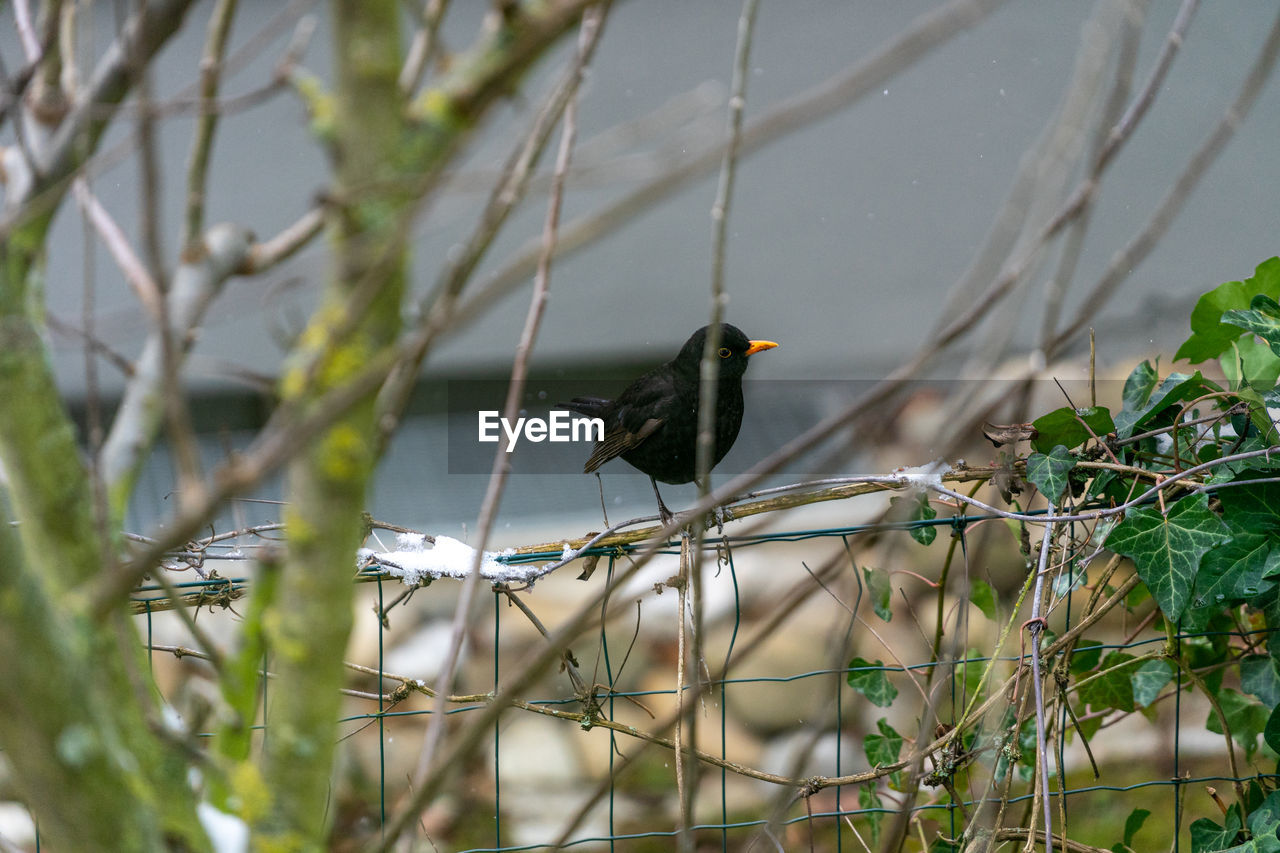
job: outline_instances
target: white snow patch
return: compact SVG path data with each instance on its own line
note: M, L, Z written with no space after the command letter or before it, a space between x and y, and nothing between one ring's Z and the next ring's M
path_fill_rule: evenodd
M238 817L226 813L206 802L200 802L197 807L197 814L202 826L209 837L213 850L217 853L244 853L248 852L250 835L248 825Z
M952 471L952 466L940 459L925 465L898 469L893 474L905 485L911 485L919 488L942 487L942 477Z
M401 579L406 586L415 586L425 581L445 577L459 579L467 577L475 562L477 551L470 546L448 536L436 536L434 545L428 544L426 535L415 533L399 533L397 537L397 550L382 552L362 549L357 553L361 564L370 559L375 566ZM532 564L508 565L498 559L515 554L514 548L499 552L484 551L480 563L480 576L493 583L528 583L540 576L540 566Z

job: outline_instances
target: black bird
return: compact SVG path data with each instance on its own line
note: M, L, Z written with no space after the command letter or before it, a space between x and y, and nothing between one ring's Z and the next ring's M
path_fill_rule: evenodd
M604 421L604 438L597 442L583 469L588 474L617 456L650 476L664 524L674 517L666 507L657 488L657 481L677 485L695 480L700 367L709 327L702 327L689 338L676 357L636 379L614 400L580 396L558 406ZM741 381L750 355L778 346L773 341L749 340L741 330L729 324L722 324L718 352L720 372L716 397L716 432L711 465L718 464L737 439L744 409Z

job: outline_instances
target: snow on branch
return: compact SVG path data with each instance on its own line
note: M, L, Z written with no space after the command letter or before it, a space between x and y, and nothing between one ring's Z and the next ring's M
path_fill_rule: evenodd
M468 576L475 561L476 549L458 540L444 536L429 537L419 533L399 533L396 540L397 550L378 553L364 547L357 554L360 567L379 570L401 579L406 586L418 586L443 577L463 579ZM482 578L493 583L507 583L526 584L531 583L543 574L542 567L534 564L508 565L501 560L514 554L514 548L500 552L484 551L479 570Z

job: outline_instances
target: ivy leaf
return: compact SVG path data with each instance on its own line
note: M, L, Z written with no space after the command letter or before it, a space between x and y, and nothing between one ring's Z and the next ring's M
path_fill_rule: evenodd
M898 691L889 680L882 661L871 662L856 656L848 663L847 681L850 687L862 694L875 705L882 707L889 707L897 696Z
M1268 746L1275 752L1280 753L1280 706L1276 706L1272 710L1263 731L1264 739Z
M1074 674L1078 674L1092 671L1097 665L1101 657L1102 646L1100 642L1086 638L1081 638L1077 643L1070 662L1070 671Z
M1280 850L1280 837L1276 834L1280 826L1280 792L1272 791L1263 802L1249 813L1247 824L1259 851L1270 853Z
M1221 519L1208 510L1208 494L1201 494L1177 501L1164 516L1157 505L1130 510L1124 519L1111 533L1107 540L1108 549L1133 560L1139 575L1169 620L1177 621L1190 599L1201 557L1212 547L1228 538L1227 530Z
M1147 359L1134 368L1126 379L1122 391L1122 409L1133 411L1138 409L1145 405L1158 384L1159 378L1157 369Z
M1222 503L1223 517L1234 526L1255 532L1280 530L1280 483L1273 482L1245 483L1221 489L1218 496ZM1239 484L1242 480L1232 481Z
M1063 407L1040 417L1032 423L1037 433L1031 442L1033 448L1042 453L1050 452L1057 444L1071 449L1091 439L1090 429L1100 438L1116 430L1110 412L1106 407L1095 406L1078 409ZM1089 425L1087 429L1080 421Z
M1260 699L1265 706L1274 708L1280 705L1280 675L1274 662L1269 655L1248 655L1241 660L1241 686L1243 691Z
M969 600L990 620L995 621L997 617L997 606L995 593L990 584L980 579L973 579L970 584Z
M1156 659L1146 661L1130 674L1133 698L1136 704L1140 706L1148 706L1154 702L1163 688L1173 677L1173 666L1168 661Z
M1269 720L1270 710L1265 708L1257 701L1231 688L1223 688L1215 694L1232 734L1232 739L1242 746L1245 752L1246 758L1251 758L1258 746L1257 741L1258 736L1263 733ZM1208 730L1217 734L1223 733L1217 713L1211 709L1205 726Z
M1172 373L1152 392L1144 403L1133 407L1127 405L1114 417L1117 436L1122 439L1127 438L1135 432L1137 427L1151 425L1162 414L1176 404L1194 399L1209 391L1221 390L1213 383L1208 383L1198 371L1192 374ZM1169 419L1171 423L1174 412L1170 412Z
M1280 355L1280 306L1275 299L1263 294L1254 295L1248 309L1236 309L1225 311L1222 316L1222 323L1243 329L1263 339L1271 347L1272 351Z
M1102 660L1102 674L1090 677L1079 685L1078 692L1080 699L1096 711L1103 711L1113 709L1129 712L1135 711L1133 684L1130 677L1137 667L1126 665L1129 661L1135 660L1134 656L1118 652L1111 652Z
M904 740L902 736L890 726L885 718L880 718L877 722L878 734L868 734L864 739L864 753L872 767L884 766L896 763L899 759Z
M870 596L873 609L877 616L886 622L891 621L892 613L890 605L892 592L889 573L885 570L876 568L863 568L864 581L868 592Z
M1233 342L1228 350L1219 357L1219 362L1233 390L1248 387L1256 389L1273 388L1280 377L1280 358L1268 345L1249 335Z
M1056 504L1068 483L1068 474L1076 466L1076 461L1065 446L1058 444L1047 454L1036 452L1031 454L1027 460L1027 477L1041 492L1050 501Z
M874 784L866 784L859 787L858 796L860 810L865 812L864 817L869 821L872 847L878 847L881 834L882 822L885 816L883 812L883 803L877 792Z
M1133 849L1133 839L1151 813L1148 809L1136 808L1130 814L1126 820L1125 825L1123 839L1124 846Z
M1179 360L1186 359L1194 365L1223 354L1241 334L1239 327L1223 324L1222 319L1225 311L1248 308L1255 294L1265 294L1280 300L1280 258L1272 257L1258 266L1253 276L1243 281L1227 282L1200 297L1191 314L1190 323L1193 334L1179 347L1174 359Z
M1199 818L1191 824L1190 829L1192 853L1220 853L1234 843L1242 827L1237 804L1232 804L1224 821L1225 826L1220 826L1207 818Z
M1274 547L1274 537L1265 534L1239 531L1232 525L1227 525L1232 535L1230 540L1211 549L1203 556L1195 579L1194 592L1189 608L1183 615L1184 627L1190 630L1201 630L1212 616L1226 608L1254 598L1276 582L1270 578L1280 573L1280 548Z
M937 515L937 510L930 505L927 492L919 491L912 495L904 497L890 497L891 512L896 509L907 522L925 521L934 519ZM927 546L933 543L936 536L936 527L932 525L915 525L908 528L909 535L920 544Z

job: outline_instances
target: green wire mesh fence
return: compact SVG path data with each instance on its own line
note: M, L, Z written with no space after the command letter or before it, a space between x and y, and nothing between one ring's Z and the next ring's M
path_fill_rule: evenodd
M713 580L728 603L718 617L715 646L677 689L626 673L628 661L647 653L650 671L671 670L670 649L637 653L640 615L606 622L574 640L564 667L586 671L584 648L595 658L591 683L552 673L490 727L485 748L456 768L442 806L418 823L427 850L505 851L568 848L599 850L742 849L878 850L897 832L900 849L953 850L979 827L993 843L1022 842L1034 831L1036 745L1023 665L1029 657L1015 588L992 613L1006 625L1002 643L977 651L987 631L968 631L982 606L935 593L948 640L926 660L862 658L868 637L897 619L924 634L926 619L904 593L889 612L884 588L855 557L860 540L949 530L947 565L962 562L968 591L986 582L969 558L977 525L1005 523L993 516L961 516L735 535L708 534L705 546L717 562ZM1245 764L1206 756L1205 740L1223 749L1222 734L1207 733L1202 701L1190 712L1183 670L1171 666L1167 683L1112 705L1078 699L1089 685L1187 644L1256 653L1265 637L1241 623L1236 632L1156 630L1152 608L1130 592L1112 640L1075 643L1070 686L1058 677L1059 700L1050 702L1051 811L1054 835L1073 839L1073 850L1107 849L1111 842L1189 851L1188 823L1222 805L1214 785L1254 797L1276 786L1277 777L1257 770L1259 751L1243 746ZM342 718L349 772L333 796L337 838L376 840L413 783L408 768L435 708L426 695L432 682L388 670L390 620L410 617L413 602L402 583L368 566L355 579L376 589L370 615L358 620L357 631L375 636L374 661L355 665L349 702L368 706ZM464 677L473 693L453 697L445 738L488 703L517 659L504 638L518 627L528 644L525 616L548 605L541 580L536 591L495 588L490 603L472 622L473 658L488 657ZM844 559L794 576L808 610L765 611L776 624L760 628L760 603L744 593L738 562L755 548L797 548L802 542L829 542ZM201 651L157 640L155 622L175 598L206 626L232 615L253 583L249 576L146 586L133 597L156 661L201 655ZM529 768L528 740L512 736L509 726L521 714L561 728L568 738L589 739L595 757L562 787L558 810L554 783L537 799L543 814L529 815L529 790L545 778ZM839 665L770 672L742 669L737 657L752 626L755 648L823 609L834 615L825 653ZM741 747L743 723L732 711L765 692L795 705L793 730L769 735L799 739L785 759ZM1057 579L1045 648L1072 629L1077 598L1100 586L1123 592L1118 573L1087 584L1088 567L1070 562ZM1081 755L1081 743L1124 721L1151 729L1164 752L1116 767L1105 753ZM681 717L686 727L700 723L694 778L676 783L675 737L658 722L685 694L698 697ZM614 584L616 570L644 545L636 543L582 551L608 565L592 583ZM962 723L967 733L895 770L895 762ZM501 562L536 564L559 560L564 552L552 549L497 557ZM263 720L270 697L269 655L263 666ZM927 685L916 703L898 693ZM928 590L928 579L906 570L907 579ZM241 557L251 549L229 541L227 551ZM678 558L681 542L672 541L661 552ZM799 558L774 557L768 562L793 567ZM926 705L937 729L918 722ZM676 792L692 787L683 812ZM1144 811L1162 816L1142 830ZM1226 658L1206 675L1221 678ZM415 593L420 605L437 586ZM489 683L474 684L482 668Z

